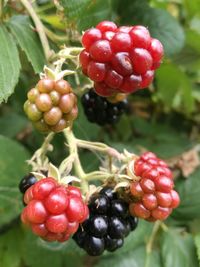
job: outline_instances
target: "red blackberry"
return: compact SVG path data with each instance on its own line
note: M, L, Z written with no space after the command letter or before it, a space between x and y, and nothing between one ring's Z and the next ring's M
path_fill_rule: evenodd
M118 28L115 23L108 21L103 21L94 28L87 30L82 37L82 42L84 49L80 54L80 63L84 74L94 81L94 88L97 94L104 96L110 96L120 92L127 93L127 94L135 92L135 91L149 86L153 80L154 76L154 70L160 66L163 56L163 47L159 40L152 38L151 37L148 29L143 26L131 26L133 27L123 26Z
M92 90L90 90L90 91L83 95L81 100L84 110L84 112L90 122L95 123L102 126L108 124L112 124L110 125L117 123L119 120L121 115L128 110L128 102L125 98L124 100L117 103L112 103L110 102L105 98L98 95Z
M138 159L133 164L128 165L133 167L132 171L128 169L128 173L133 173L140 178L139 180L131 183L130 188L130 192L133 198L133 202L129 206L129 210L132 215L150 221L160 220L164 220L171 214L172 210L178 206L180 201L179 196L177 192L173 190L174 184L172 177L172 173L165 162L157 157L154 153L150 152L146 152Z
M75 233L79 227L79 223L82 223L88 216L88 209L82 198L81 194L79 189L72 186L65 187L64 185L59 185L56 180L48 177L40 180L30 187L25 193L24 197L24 201L27 205L24 209L21 215L22 222L32 228L33 233L39 236L43 239L50 242L53 241L63 242L69 239L71 235Z
M97 256L102 254L106 250L112 252L119 248L123 245L124 239L127 235L137 227L138 222L137 218L131 217L128 210L128 204L123 200L118 198L117 194L112 191L114 190L110 187L105 187L97 194L93 195L90 199L89 205L90 215L88 219L80 226L78 231L74 234L73 238L78 245L86 251L89 255L93 256Z

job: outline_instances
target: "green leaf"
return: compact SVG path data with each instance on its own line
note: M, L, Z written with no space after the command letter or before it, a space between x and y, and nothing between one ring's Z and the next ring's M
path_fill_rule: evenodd
M28 59L32 65L34 69L35 72L37 73L41 72L45 63L45 59L42 47L39 39L37 34L31 28L32 23L31 22L28 16L18 15L16 16L12 16L9 22L8 21L8 25L12 33L15 37L19 44L22 50L25 52Z
M152 36L158 39L163 43L166 55L171 56L179 52L183 48L184 42L184 32L181 26L176 19L167 12L161 9L151 8L148 6L146 1L129 1L131 3L124 5L123 1L121 6L119 11L118 11L121 16L121 24L128 24L132 25L135 24L139 24L144 25L148 27Z
M200 174L200 168L196 171L189 177L185 180L179 180L176 186L176 190L179 192L181 201L180 205L173 213L173 217L177 219L178 220L190 220L196 218L200 218L200 197L199 199L200 191L200 178L199 180Z
M120 267L140 267L145 266L145 259L146 251L144 246L141 246L132 251L131 251L128 253L120 255L113 255L113 254L106 257L104 257L101 259L100 260L95 267L105 267L109 266ZM153 265L154 267L158 267L159 266Z
M5 267L19 267L21 262L22 246L22 241L24 236L23 232L20 227L14 227L13 229L2 235L0 235L0 266Z
M112 138L107 141L109 144L122 152L124 148L131 152L136 153L141 153L141 147L146 148L147 150L155 152L159 157L163 158L167 158L171 157L176 156L191 148L193 146L192 142L188 142L188 137L183 133L180 122L180 118L178 121L179 128L181 131L176 130L168 125L166 121L162 121L162 123L150 122L147 120L132 115L130 119L133 126L137 135L133 137L133 133L129 137L130 142L113 142Z
M193 1L184 0L183 2L185 9L186 12L189 16L189 18L193 18L194 15L198 13L199 13L200 0L191 0Z
M96 1L91 1L90 4L85 7L82 11L77 22L79 31L85 30L91 27L93 27L101 21L104 20L110 20L112 17L112 8L111 1L109 0L103 0L105 1L98 0L94 0Z
M18 133L24 129L26 129L25 128L27 124L27 120L22 116L15 113L9 113L0 118L0 134L11 138L15 137Z
M194 241L191 235L186 233L182 233L174 230L170 230L168 231L163 233L163 235L161 243L162 255L163 267L173 267L171 266L180 267L199 267L198 263L194 244Z
M197 249L197 253L199 262L200 262L200 233L198 234L194 237L196 249Z
M20 64L19 57L17 49L15 42L13 38L3 25L0 25L0 103L5 100L6 102L8 98L14 91L16 83L17 84L19 76L20 68Z
M70 19L71 18L76 18L81 15L85 7L89 4L90 4L91 0L60 0L61 4L64 8L66 16Z
M194 109L194 101L192 93L192 85L188 77L177 65L169 64L164 64L157 72L157 87L158 89L157 96L162 99L165 104L167 108L173 108L177 109L186 113L191 113Z
M23 255L22 253L23 260L26 264L26 266L35 267L43 266L44 267L54 266L56 267L61 266L65 266L72 267L77 266L81 267L83 263L83 259L80 253L76 252L81 250L75 245L73 239L65 243L60 243L56 242L50 243L46 242L35 236L30 232L26 236L25 242L23 248Z
M76 23L79 31L85 30L91 27L93 27L101 21L103 20L107 20L111 19L113 14L112 14L114 7L112 1L113 0L103 0L105 1L97 0L94 1L90 0L61 0L61 3L64 8L65 14L67 19Z
M100 127L93 123L90 123L87 119L85 115L81 104L79 104L78 109L79 107L79 111L78 118L75 120L73 128L76 137L77 137L81 139L92 140L96 140L99 133Z
M26 150L21 145L14 141L5 137L0 136L0 227L2 227L9 222L18 215L20 214L22 201L22 196L19 192L18 185L20 180L23 176L27 174L28 170L25 160L27 160L29 156Z

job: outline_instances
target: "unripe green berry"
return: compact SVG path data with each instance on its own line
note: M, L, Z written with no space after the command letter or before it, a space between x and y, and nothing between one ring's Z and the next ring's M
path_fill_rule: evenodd
M66 94L61 97L59 102L59 106L63 113L69 113L72 109L74 105L74 103L75 95L72 93L68 94Z
M37 107L35 104L30 103L27 108L27 113L26 111L28 118L32 121L39 121L37 120L41 119L42 115L42 113Z
M60 98L60 93L58 93L58 92L54 90L55 91L50 92L50 94L49 94L51 99L54 106L57 106L59 102Z
M39 96L39 92L37 88L33 88L28 92L27 96L29 101L33 103L35 103L36 98Z
M52 102L50 96L47 94L41 93L43 94L40 94L37 98L35 102L37 106L40 111L45 112L50 110L52 106Z
M72 90L70 85L67 81L63 80L60 80L56 82L55 85L55 90L61 94L67 94L71 92Z
M43 78L45 79L40 80L37 85L38 90L42 93L48 93L54 89L55 82L52 80L48 78Z
M23 108L25 113L27 114L28 106L31 104L29 100L25 100L27 101L25 102Z
M61 110L57 107L52 107L50 111L49 109L49 111L44 113L44 119L47 124L51 126L56 125L62 117L62 113Z
M57 124L53 126L51 126L51 130L55 132L60 132L65 129L65 128L69 126L69 121L68 123L65 119L61 118Z
M42 118L41 120L34 122L33 123L33 124L38 131L45 133L49 132L50 130L48 126L44 121Z

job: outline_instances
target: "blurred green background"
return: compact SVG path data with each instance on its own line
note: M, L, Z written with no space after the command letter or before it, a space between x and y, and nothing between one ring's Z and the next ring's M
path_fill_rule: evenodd
M34 26L26 11L19 1L0 1L0 99L1 103L0 110L0 267L7 267L66 267L87 267L102 267L112 265L116 267L132 266L137 267L199 267L200 251L200 171L198 157L200 142L200 0L149 1L143 0L67 0L55 1L40 0L31 2L38 16L44 24L52 48L57 52L61 45L80 45L79 41L81 32L103 20L113 20L119 25L130 25L141 24L148 27L153 37L157 38L163 43L165 50L165 56L163 64L157 72L155 80L150 88L137 92L129 97L131 111L129 115L124 115L116 126L102 128L88 122L83 113L79 104L79 116L74 126L74 131L77 137L93 141L101 141L113 146L121 151L125 148L132 152L140 153L142 149L150 150L157 153L160 157L167 160L173 169L176 177L176 185L181 197L181 205L166 222L167 227L162 228L157 235L151 253L147 253L146 246L152 233L153 224L141 221L137 230L126 239L124 247L113 254L108 253L101 257L93 258L86 255L71 240L65 244L48 244L38 239L21 226L19 217L22 206L22 196L18 190L18 183L29 171L25 162L42 143L43 136L34 130L23 112L23 104L26 98L27 91L36 84L45 61L43 50L37 33L33 30ZM54 164L58 164L67 155L62 134L58 134L54 141L54 151L49 155ZM86 171L98 169L99 159L87 152L82 152L81 157L83 165ZM70 82L76 87L75 81L71 77Z

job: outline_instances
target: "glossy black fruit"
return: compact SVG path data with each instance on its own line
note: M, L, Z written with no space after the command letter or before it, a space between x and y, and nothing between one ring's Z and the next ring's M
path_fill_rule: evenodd
M19 189L22 194L24 194L29 187L30 187L37 182L37 180L35 176L33 174L29 173L28 175L24 176L24 178L20 181L19 185Z
M89 223L90 233L96 237L104 237L107 232L108 228L108 224L107 217L105 216L95 215L97 216L92 217L89 219Z
M103 126L107 124L114 124L118 122L120 118L120 116L128 110L128 102L125 98L123 101L116 103L111 103L104 97L102 97L98 95L93 91L95 90L90 90L90 91L83 95L81 100L83 106L84 112L90 122L95 123L101 126Z
M127 203L123 199L119 199L116 193L111 187L106 186L97 194L93 195L90 199L89 204L89 208L90 214L88 219L79 227L78 231L74 234L73 238L79 247L83 248L88 254L94 256L98 256L102 254L106 250L112 252L116 250L122 246L124 242L124 238L129 235L130 232L136 228L137 224L137 219L130 216Z

